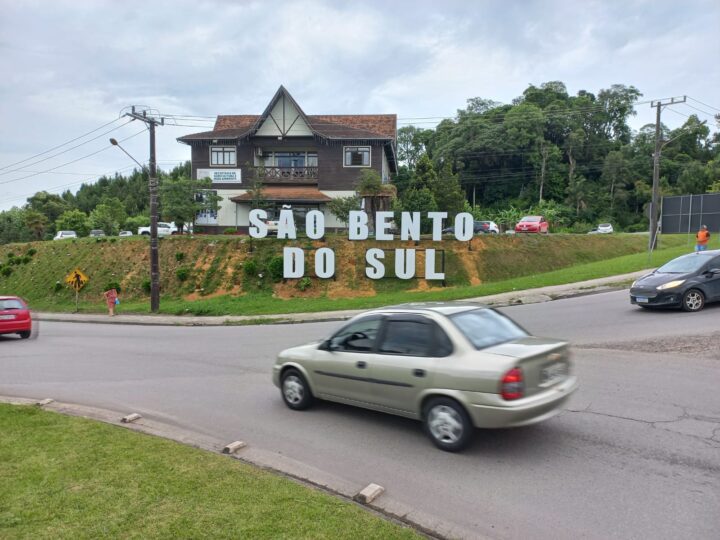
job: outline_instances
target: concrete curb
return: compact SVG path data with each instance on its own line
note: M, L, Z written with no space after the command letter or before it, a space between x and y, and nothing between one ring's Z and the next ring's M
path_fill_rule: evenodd
M112 317L101 314L82 314L37 312L33 315L40 321L109 324L176 326L221 326L267 324L291 324L300 323L342 321L369 310L361 309L318 312L244 316L233 315L221 316L147 315L123 314ZM482 297L463 299L467 301L476 302L495 307L537 303L618 290L626 288L624 284L649 272L649 269L636 272L584 281L575 283L515 291Z

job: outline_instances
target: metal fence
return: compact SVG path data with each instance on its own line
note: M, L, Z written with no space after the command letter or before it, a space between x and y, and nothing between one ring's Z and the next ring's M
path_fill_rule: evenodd
M663 197L661 209L661 233L696 233L702 225L707 225L709 230L716 233L720 232L720 193Z

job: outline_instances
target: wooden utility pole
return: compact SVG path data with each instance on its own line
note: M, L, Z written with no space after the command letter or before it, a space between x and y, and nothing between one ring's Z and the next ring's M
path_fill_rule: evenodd
M655 146L655 150L653 154L653 172L652 195L649 219L649 234L648 251L651 252L656 246L656 236L658 231L659 197L660 156L663 143L661 129L661 112L663 107L678 103L684 103L686 100L686 95L681 98L675 97L651 102L651 107L656 107Z
M543 199L543 191L545 179L546 163L548 155L548 148L543 144L541 151L542 158L541 173L541 178L539 190L539 203L542 203Z
M157 119L148 117L145 110L141 114L136 112L134 105L131 112L124 115L143 122L147 125L150 133L149 179L150 215L150 250L151 304L151 312L156 313L159 311L160 303L160 278L157 223L158 225L158 206L157 193L158 189L156 158L155 129L156 125L164 125L164 118Z

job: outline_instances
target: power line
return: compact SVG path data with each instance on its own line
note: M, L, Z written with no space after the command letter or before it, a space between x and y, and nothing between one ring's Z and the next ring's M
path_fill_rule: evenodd
M688 95L688 99L690 99L704 106L709 108L720 112L720 108L718 108L700 101L696 99L689 96Z
M13 179L0 182L0 185L15 182L29 178L41 174L45 174L53 171L57 169L65 166L82 160L97 154L106 150L112 147L112 145L107 145L109 146L104 147L99 150L76 159L46 170L31 174L18 178ZM121 142L125 141L143 133L147 129L144 129L132 135L121 140Z
M85 137L109 125L120 120L120 118L117 118L107 123L102 125L95 129L77 137L61 144L51 148L45 151L30 157L17 162L13 163L0 167L0 171L5 169L33 159L48 153Z

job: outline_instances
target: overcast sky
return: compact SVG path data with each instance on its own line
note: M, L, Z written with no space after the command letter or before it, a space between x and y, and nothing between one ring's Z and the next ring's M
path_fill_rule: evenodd
M307 114L397 113L401 126L412 122L430 128L438 120L411 121L419 117L450 117L473 96L509 103L529 85L554 80L565 82L571 95L582 89L595 93L616 83L636 86L643 94L642 100L687 95L697 100L663 110L663 122L677 128L692 113L716 126L710 114L720 112L720 0L590 1L388 1L340 2L327 0L243 2L219 1L22 1L0 0L0 210L24 203L26 198L41 189L59 193L114 171L127 172L134 164L116 148L108 148L108 137L122 139L140 133L142 125L119 120L75 142L31 160L13 165L117 119L126 106L137 104L175 115L260 114L281 83L287 88ZM190 157L190 148L175 141L181 135L208 129L208 119L158 129L158 161L164 169ZM147 161L149 136L143 132L121 144L140 162ZM636 128L654 120L653 111L644 103L631 123Z

